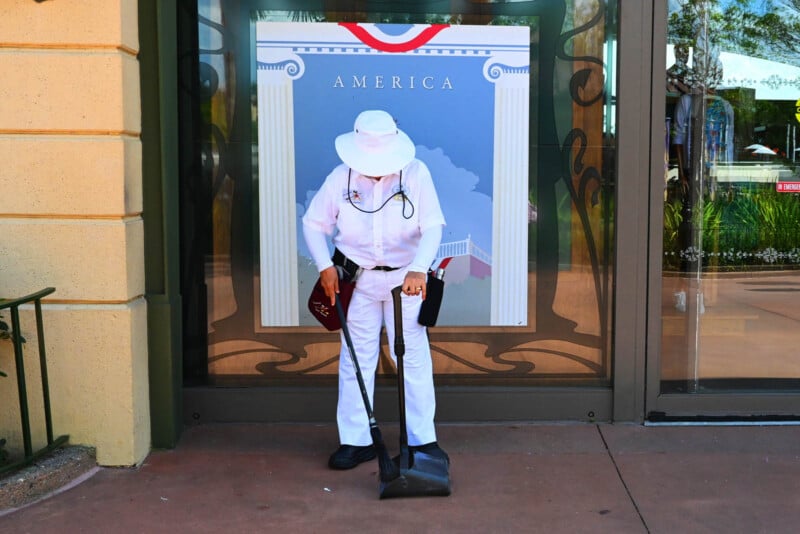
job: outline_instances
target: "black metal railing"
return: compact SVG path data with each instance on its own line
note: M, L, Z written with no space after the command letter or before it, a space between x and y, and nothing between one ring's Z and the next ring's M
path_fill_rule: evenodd
M10 335L13 346L19 398L20 417L24 450L24 458L0 467L0 473L7 472L31 463L37 458L65 443L69 439L67 434L54 439L53 435L48 378L46 360L45 342L42 315L41 299L54 292L56 288L46 288L35 293L16 299L0 299L0 311L8 309L10 313L11 325ZM19 310L20 306L32 302L34 306L36 323L44 411L47 439L47 446L34 451L32 443L30 415L23 352L23 341Z

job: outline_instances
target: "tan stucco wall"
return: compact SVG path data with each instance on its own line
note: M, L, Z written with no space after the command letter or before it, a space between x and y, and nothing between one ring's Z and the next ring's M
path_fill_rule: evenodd
M96 446L98 462L103 465L132 465L140 463L150 450L150 439L142 205L137 0L1 0L0 5L0 73L0 131L0 279L0 297L18 297L52 285L57 291L44 300L45 334L55 435L69 434L71 443ZM27 372L34 430L34 448L45 444L33 315L29 306L23 313ZM0 437L8 438L11 451L22 449L21 431L18 426L16 381L13 376L0 379L0 405L15 408L0 411ZM10 344L0 342L0 368L12 375L13 361Z

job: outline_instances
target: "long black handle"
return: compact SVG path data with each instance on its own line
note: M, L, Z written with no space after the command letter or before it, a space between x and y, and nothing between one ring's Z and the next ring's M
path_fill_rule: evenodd
M335 307L340 320L342 330L359 387L368 418L370 433L377 456L379 467L379 475L382 482L388 482L393 480L399 476L398 468L392 460L385 445L383 438L372 408L349 331L345 315L338 294L335 295Z
M405 352L405 347L403 333L402 302L402 286L397 286L391 290L393 300L394 320L395 333L394 338L394 350L397 361L398 391L399 416L400 426L400 445L401 453L400 455L401 469L408 469L408 439L406 421L405 396L404 385L404 370L403 359Z
M361 393L364 405L369 419L370 427L377 423L376 422L366 388L349 331L347 327L346 318L338 294L335 299L335 307L342 326L342 330L346 343L352 364L355 370L356 377Z

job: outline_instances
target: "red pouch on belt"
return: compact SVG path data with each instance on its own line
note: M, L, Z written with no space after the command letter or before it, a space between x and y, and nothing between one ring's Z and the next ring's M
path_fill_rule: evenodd
M327 330L332 331L339 330L342 326L337 313L335 307L330 304L330 300L323 290L320 279L318 279L310 295L308 302L308 307L310 312ZM339 298L346 317L352 295L355 288L356 282L347 280L340 278L339 283Z

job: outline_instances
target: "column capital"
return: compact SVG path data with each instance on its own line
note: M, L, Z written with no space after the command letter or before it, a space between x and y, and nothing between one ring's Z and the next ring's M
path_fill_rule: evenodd
M501 54L492 56L483 64L483 74L486 80L496 83L509 76L518 75L524 75L526 80L530 73L529 57L525 54Z
M292 53L275 53L275 50L271 50L272 53L265 53L259 52L256 64L257 70L283 72L289 79L294 80L298 79L303 76L305 69L305 64L301 57Z

